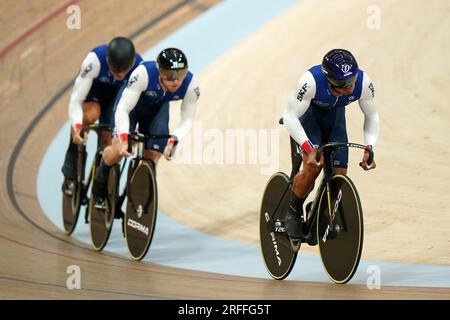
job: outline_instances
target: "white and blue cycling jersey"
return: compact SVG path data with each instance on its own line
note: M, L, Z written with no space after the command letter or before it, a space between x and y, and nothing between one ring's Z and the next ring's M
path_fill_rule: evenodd
M139 123L139 132L151 135L169 135L169 101L182 100L181 107L181 119L178 125L172 133L181 141L190 130L195 115L197 103L200 93L198 82L193 74L189 70L183 81L183 82L176 92L172 93L164 89L160 81L159 72L154 61L146 61L137 67L131 75L128 84L123 90L117 103L115 114L115 133L119 136L127 133L133 130ZM147 148L161 152L163 152L167 139L150 139L147 144Z
M360 108L364 115L364 143L373 147L376 143L379 131L379 117L375 105L375 92L373 84L369 76L361 70L358 71L358 77L351 95L335 96L330 92L328 83L323 73L320 65L313 67L303 74L298 81L297 88L288 100L288 104L283 116L284 125L295 141L300 145L307 141L319 146L327 142L348 142L346 127L345 107L354 101L358 101ZM348 164L348 149L343 149L336 152L334 156L334 166L346 168Z

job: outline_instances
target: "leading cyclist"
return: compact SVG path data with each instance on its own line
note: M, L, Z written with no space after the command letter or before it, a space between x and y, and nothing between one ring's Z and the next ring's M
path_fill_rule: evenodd
M319 174L323 165L323 156L319 162L316 161L317 147L325 143L334 141L343 142L348 142L346 129L345 108L348 104L358 100L360 108L364 115L364 140L368 148L374 148L379 132L379 117L375 105L375 93L373 84L369 76L359 68L356 59L349 51L342 49L333 49L324 56L322 63L311 68L300 77L296 91L290 96L283 118L284 125L293 139L301 146L303 158L302 160L303 168L295 177L293 181L290 204L286 218L285 226L287 234L292 238L305 240L302 227L303 219L303 204L308 195L313 190L315 180ZM333 162L335 173L346 175L348 162L348 148L335 151ZM365 170L370 170L376 167L375 161L369 166L367 162L370 153L365 151L360 166Z

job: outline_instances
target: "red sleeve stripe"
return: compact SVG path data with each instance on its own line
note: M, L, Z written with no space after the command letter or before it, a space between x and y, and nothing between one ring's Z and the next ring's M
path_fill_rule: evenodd
M125 133L125 134L116 135L120 141L121 142L128 141L128 134Z
M307 154L314 148L313 144L308 140L306 141L301 145L302 151L306 153Z

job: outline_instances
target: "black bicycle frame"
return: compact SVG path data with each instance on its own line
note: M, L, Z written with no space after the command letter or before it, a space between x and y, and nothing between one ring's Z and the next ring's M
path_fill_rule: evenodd
M333 142L325 144L318 149L318 151L316 160L319 161L322 153L324 157L324 175L322 179L309 212L307 212L306 221L306 234L308 234L313 224L312 222L317 214L316 212L316 208L318 204L319 198L325 187L327 194L327 198L329 218L330 231L334 231L333 218L332 214L333 214L331 206L331 179L334 172L334 168L332 165L333 161L333 153L339 149L349 147L363 149L369 152L368 165L371 165L373 161L373 151L369 148L363 145L352 143ZM296 175L299 171L302 160L302 156L300 150L300 146L291 136L290 138L292 170L288 187L290 188Z
M94 124L89 125L81 131L82 137L86 131L92 130L96 132L97 136L97 148L94 161L90 169L88 177L85 184L84 189L82 196L85 197L89 189L91 182L92 184L94 179L95 173L95 164L99 159L96 157L101 157L99 150L104 148L102 141L101 132L105 130L106 131L111 131L109 124ZM79 152L84 149L82 162L86 165L87 156L86 149L86 142L85 140L79 148ZM84 182L85 176L85 167L83 167L82 173L81 182ZM88 213L86 210L85 219L85 223L88 223Z

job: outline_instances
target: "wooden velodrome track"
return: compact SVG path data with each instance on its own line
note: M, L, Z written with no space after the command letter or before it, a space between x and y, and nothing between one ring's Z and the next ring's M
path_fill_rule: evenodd
M450 147L446 134L450 112L447 106L449 87L447 77L449 73L448 12L450 8L446 1L311 1L305 0L243 42L200 75L202 90L198 116L205 128L267 128L277 128L276 122L301 72L311 65L319 62L324 52L333 47L346 47L354 51L360 64L374 79L381 121L381 134L376 155L378 169L366 174L353 167L350 172L360 190L364 202L366 235L363 258L397 262L449 264L449 246L450 209L448 192L450 175L447 165ZM36 177L40 162L48 145L67 118L67 104L72 81L87 50L119 34L132 35L138 50L145 50L220 0L179 1L181 0L109 2L72 1L81 7L82 25L80 30L67 30L65 10L46 21L64 2L47 0L36 2L7 0L0 3L0 35L1 65L0 94L2 102L0 124L2 129L0 161L0 298L65 299L81 298L118 299L407 299L450 299L450 289L385 287L380 290L368 290L365 286L267 280L214 274L134 262L108 253L99 254L75 239L64 235L42 213L36 197ZM169 165L163 162L158 176L161 193L161 210L186 225L218 236L254 243L258 241L258 212L261 194L268 176L259 175L260 166L207 166L208 175L204 175L205 167L200 165ZM353 105L348 112L349 140L362 141L362 113ZM66 289L66 267L74 264L80 266L82 273L82 290ZM378 4L381 9L381 30L369 30L366 26L368 4ZM280 131L280 169L288 171L287 133ZM252 56L254 67L242 65L241 57L255 50L264 54ZM19 37L35 26L35 30L26 37ZM359 155L353 154L350 161L359 162ZM266 74L273 75L268 82L263 80ZM233 79L229 86L224 85L232 75ZM173 206L183 201L183 209ZM338 23L338 15L347 17Z

